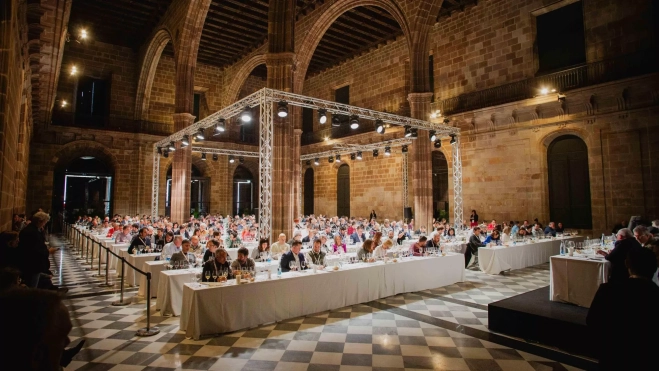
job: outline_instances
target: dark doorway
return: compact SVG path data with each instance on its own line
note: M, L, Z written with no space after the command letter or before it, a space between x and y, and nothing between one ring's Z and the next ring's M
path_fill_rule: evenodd
M570 135L565 135L555 139L548 148L548 166L550 217L551 221L563 223L565 228L592 229L591 203L587 146L583 140L576 136Z
M346 216L350 217L350 167L346 164L342 164L339 169L337 176L337 215L340 217Z
M233 183L233 215L246 214L252 214L254 209L254 204L253 200L254 188L253 175L248 169L243 166L238 166L234 172Z
M305 172L304 177L304 215L309 215L314 214L314 171L312 168L308 168Z
M448 221L448 212L449 208L448 199L448 190L449 186L448 171L448 163L443 153L439 151L432 151L432 176L433 194L434 216L436 218L446 218Z
M191 170L190 204L190 214L206 214L210 213L210 179L203 176L200 170L194 165L192 165ZM166 215L171 215L172 168L170 164L167 175L166 199L165 208Z
M547 73L584 63L586 62L585 47L585 40L582 2L579 1L574 3L541 15L537 17L536 21L537 27L537 49L539 64L539 69L538 74Z
M69 220L80 215L111 216L112 184L114 169L105 161L92 156L82 156L72 160L62 168L56 169L54 173L54 185L52 215L56 215L63 210L66 210L66 215Z

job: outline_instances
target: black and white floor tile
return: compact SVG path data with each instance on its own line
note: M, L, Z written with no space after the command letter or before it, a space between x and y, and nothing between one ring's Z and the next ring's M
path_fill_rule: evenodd
M434 369L439 370L573 370L594 368L595 362L534 344L492 333L487 330L487 303L548 285L547 265L511 272L504 276L491 276L475 271L467 271L467 280L463 283L421 292L400 295L371 302L197 341L186 338L184 332L179 330L179 317L165 317L152 309L150 325L159 327L160 333L150 337L136 337L137 330L146 327L146 302L129 291L125 297L132 303L126 306L112 306L119 298L119 294L97 294L91 289L85 293L69 296L66 303L70 310L74 327L70 334L73 345L84 337L86 345L65 370L364 370ZM78 282L74 276L78 274L81 281L88 279L86 271L77 270L77 262L61 262L67 274L62 275L64 285ZM64 261L73 256L62 254Z

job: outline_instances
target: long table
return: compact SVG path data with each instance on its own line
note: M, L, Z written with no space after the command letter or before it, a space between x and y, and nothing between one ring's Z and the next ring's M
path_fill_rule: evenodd
M288 272L277 278L239 285L233 279L221 286L212 286L193 284L186 284L183 289L183 302L179 329L186 331L186 336L198 339L202 336L229 332L264 324L316 313L379 299L402 293L420 291L450 285L464 280L465 275L463 254L449 254L443 257L419 257L407 258L396 263L363 263L344 265L339 271L320 271L314 274L311 270L303 272Z
M141 268L146 273L151 272L151 297L153 298L157 297L157 294L159 285L160 273L166 269L166 260L148 261L144 262ZM140 282L138 292L138 296L146 296L147 288L147 281L146 276L140 274Z
M479 266L482 271L489 274L497 275L504 271L511 270L520 269L549 262L550 257L559 254L561 242L570 240L575 241L581 241L584 237L564 237L552 239L540 240L535 242L523 243L518 243L508 246L481 247L478 251Z
M607 282L610 268L610 263L599 255L580 255L575 254L574 256L552 256L550 260L550 300L570 303L589 308L595 296L600 284Z

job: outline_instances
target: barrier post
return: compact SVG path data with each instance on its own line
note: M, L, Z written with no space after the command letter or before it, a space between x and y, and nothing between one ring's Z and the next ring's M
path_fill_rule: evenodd
M103 247L101 243L99 242L97 242L98 246L99 246L98 263L98 274L93 276L96 277L102 277L105 275L101 273L101 267L102 263L101 261L102 249ZM106 266L107 264L107 259L106 261Z
M151 298L151 272L146 272L147 284L147 303L146 312L147 320L146 327L138 330L136 335L142 337L152 336L158 334L160 331L158 327L150 327Z
M110 305L117 306L123 306L128 305L131 303L129 302L124 302L124 289L125 263L125 259L124 257L120 257L121 262L121 266L120 287L120 300L114 302Z
M86 263L90 264L90 268L85 268L85 270L89 271L93 271L94 269L93 265L94 261L93 254L94 242L93 238L88 235L86 235L86 240L87 238L86 244L87 250L86 259ZM91 253L90 255L90 251L91 249Z
M113 287L115 283L111 284L109 282L109 267L110 263L109 257L110 253L108 248L105 248L106 252L106 259L105 278L105 283L99 284L98 287Z

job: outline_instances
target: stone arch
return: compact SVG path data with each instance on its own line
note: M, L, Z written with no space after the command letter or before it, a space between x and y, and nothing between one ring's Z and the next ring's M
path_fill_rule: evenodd
M236 73L232 81L227 90L226 97L226 105L230 104L237 101L240 93L241 88L253 70L260 65L265 63L265 54L259 54L252 57L245 62Z
M65 145L52 157L51 161L55 170L59 170L75 158L85 155L91 155L103 160L115 170L119 168L116 156L105 146L95 141L83 140L71 142Z
M543 155L545 155L551 143L557 138L566 135L573 135L578 137L583 140L588 148L590 148L589 143L589 139L590 135L587 131L575 128L568 128L564 129L559 129L548 133L541 138L539 142L541 146L543 151Z
M346 12L352 9L363 6L374 6L382 8L391 14L400 26L406 39L408 46L408 50L412 50L411 39L411 30L404 12L394 0L337 0L326 9L309 29L309 32L297 49L297 59L293 90L294 93L301 93L302 91L308 68L317 46L326 32L339 17Z
M148 45L143 58L138 83L135 107L135 120L142 120L148 109L153 82L156 71L162 52L168 43L174 41L170 32L167 28L163 27L155 33ZM174 60L176 65L177 57L176 48L174 46Z

